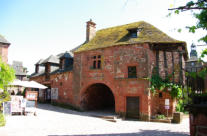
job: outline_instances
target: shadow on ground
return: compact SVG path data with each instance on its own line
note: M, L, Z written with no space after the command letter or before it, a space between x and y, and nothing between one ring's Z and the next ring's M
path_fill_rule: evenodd
M76 115L85 116L94 117L109 116L116 116L115 112L110 111L106 110L105 111L103 110L97 111L99 110L95 111L78 111L70 109L63 108L58 106L54 106L50 104L40 104L38 103L37 109L46 110L50 111L63 113L68 114Z
M85 134L81 135L47 135L50 136L189 136L189 134L188 133L184 133L183 131L183 133L173 132L168 131L152 130L140 130L140 132L134 133L123 133L107 134L87 134L83 135Z

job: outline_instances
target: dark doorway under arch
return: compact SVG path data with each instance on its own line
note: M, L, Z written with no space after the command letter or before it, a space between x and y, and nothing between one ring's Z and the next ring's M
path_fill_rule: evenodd
M95 84L94 84L90 86L89 86L82 96L81 102L81 106L83 110L109 110L114 112L115 110L115 103L114 96L110 88L107 86L103 84L99 83Z

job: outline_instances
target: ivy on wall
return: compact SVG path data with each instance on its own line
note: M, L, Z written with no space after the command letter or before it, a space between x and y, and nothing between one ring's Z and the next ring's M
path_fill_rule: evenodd
M150 79L149 78L150 83L150 87L149 89L153 94L157 94L155 93L159 90L160 91L164 91L165 93L168 89L169 91L169 92L172 98L181 98L182 96L182 91L181 86L180 86L176 84L171 81L170 80L170 79L172 75L172 74L167 76L165 79L162 79L158 73L158 72L157 68L154 68L153 72L154 71Z

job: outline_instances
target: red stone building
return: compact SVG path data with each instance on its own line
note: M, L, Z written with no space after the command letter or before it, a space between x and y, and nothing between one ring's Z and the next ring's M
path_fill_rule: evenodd
M86 33L86 41L80 46L73 50L74 56L69 52L55 56L51 60L47 59L43 61L39 61L36 65L36 72L31 75L31 79L48 86L51 90L51 101L54 102L68 104L79 108L83 110L92 110L108 108L114 110L117 114L138 117L144 120L149 120L150 117L158 113L166 114L165 105L165 99L169 99L170 103L169 115L171 115L175 110L176 101L170 97L168 93L161 92L154 96L149 90L150 81L146 79L151 77L153 69L157 68L159 70L159 74L164 78L170 74L172 74L172 80L175 82L180 83L184 82L184 73L183 71L185 63L184 63L188 56L187 55L186 43L181 41L176 40L170 37L155 27L143 21L133 23L104 29L96 31L96 24L90 20L87 22ZM41 98L46 98L46 92L50 94L50 90L40 94ZM39 71L40 66L46 69L42 72ZM55 70L51 68L56 66Z
M0 56L3 62L9 63L8 62L8 48L10 45L10 44L4 37L0 35Z

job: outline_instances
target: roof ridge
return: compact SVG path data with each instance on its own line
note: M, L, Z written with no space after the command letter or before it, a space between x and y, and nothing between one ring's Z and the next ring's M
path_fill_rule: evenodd
M100 31L114 28L121 27L133 24L138 23L143 23L150 24L144 21L136 21L138 22L134 22L121 25L114 26L106 28L105 28L98 30L97 31L97 32Z

